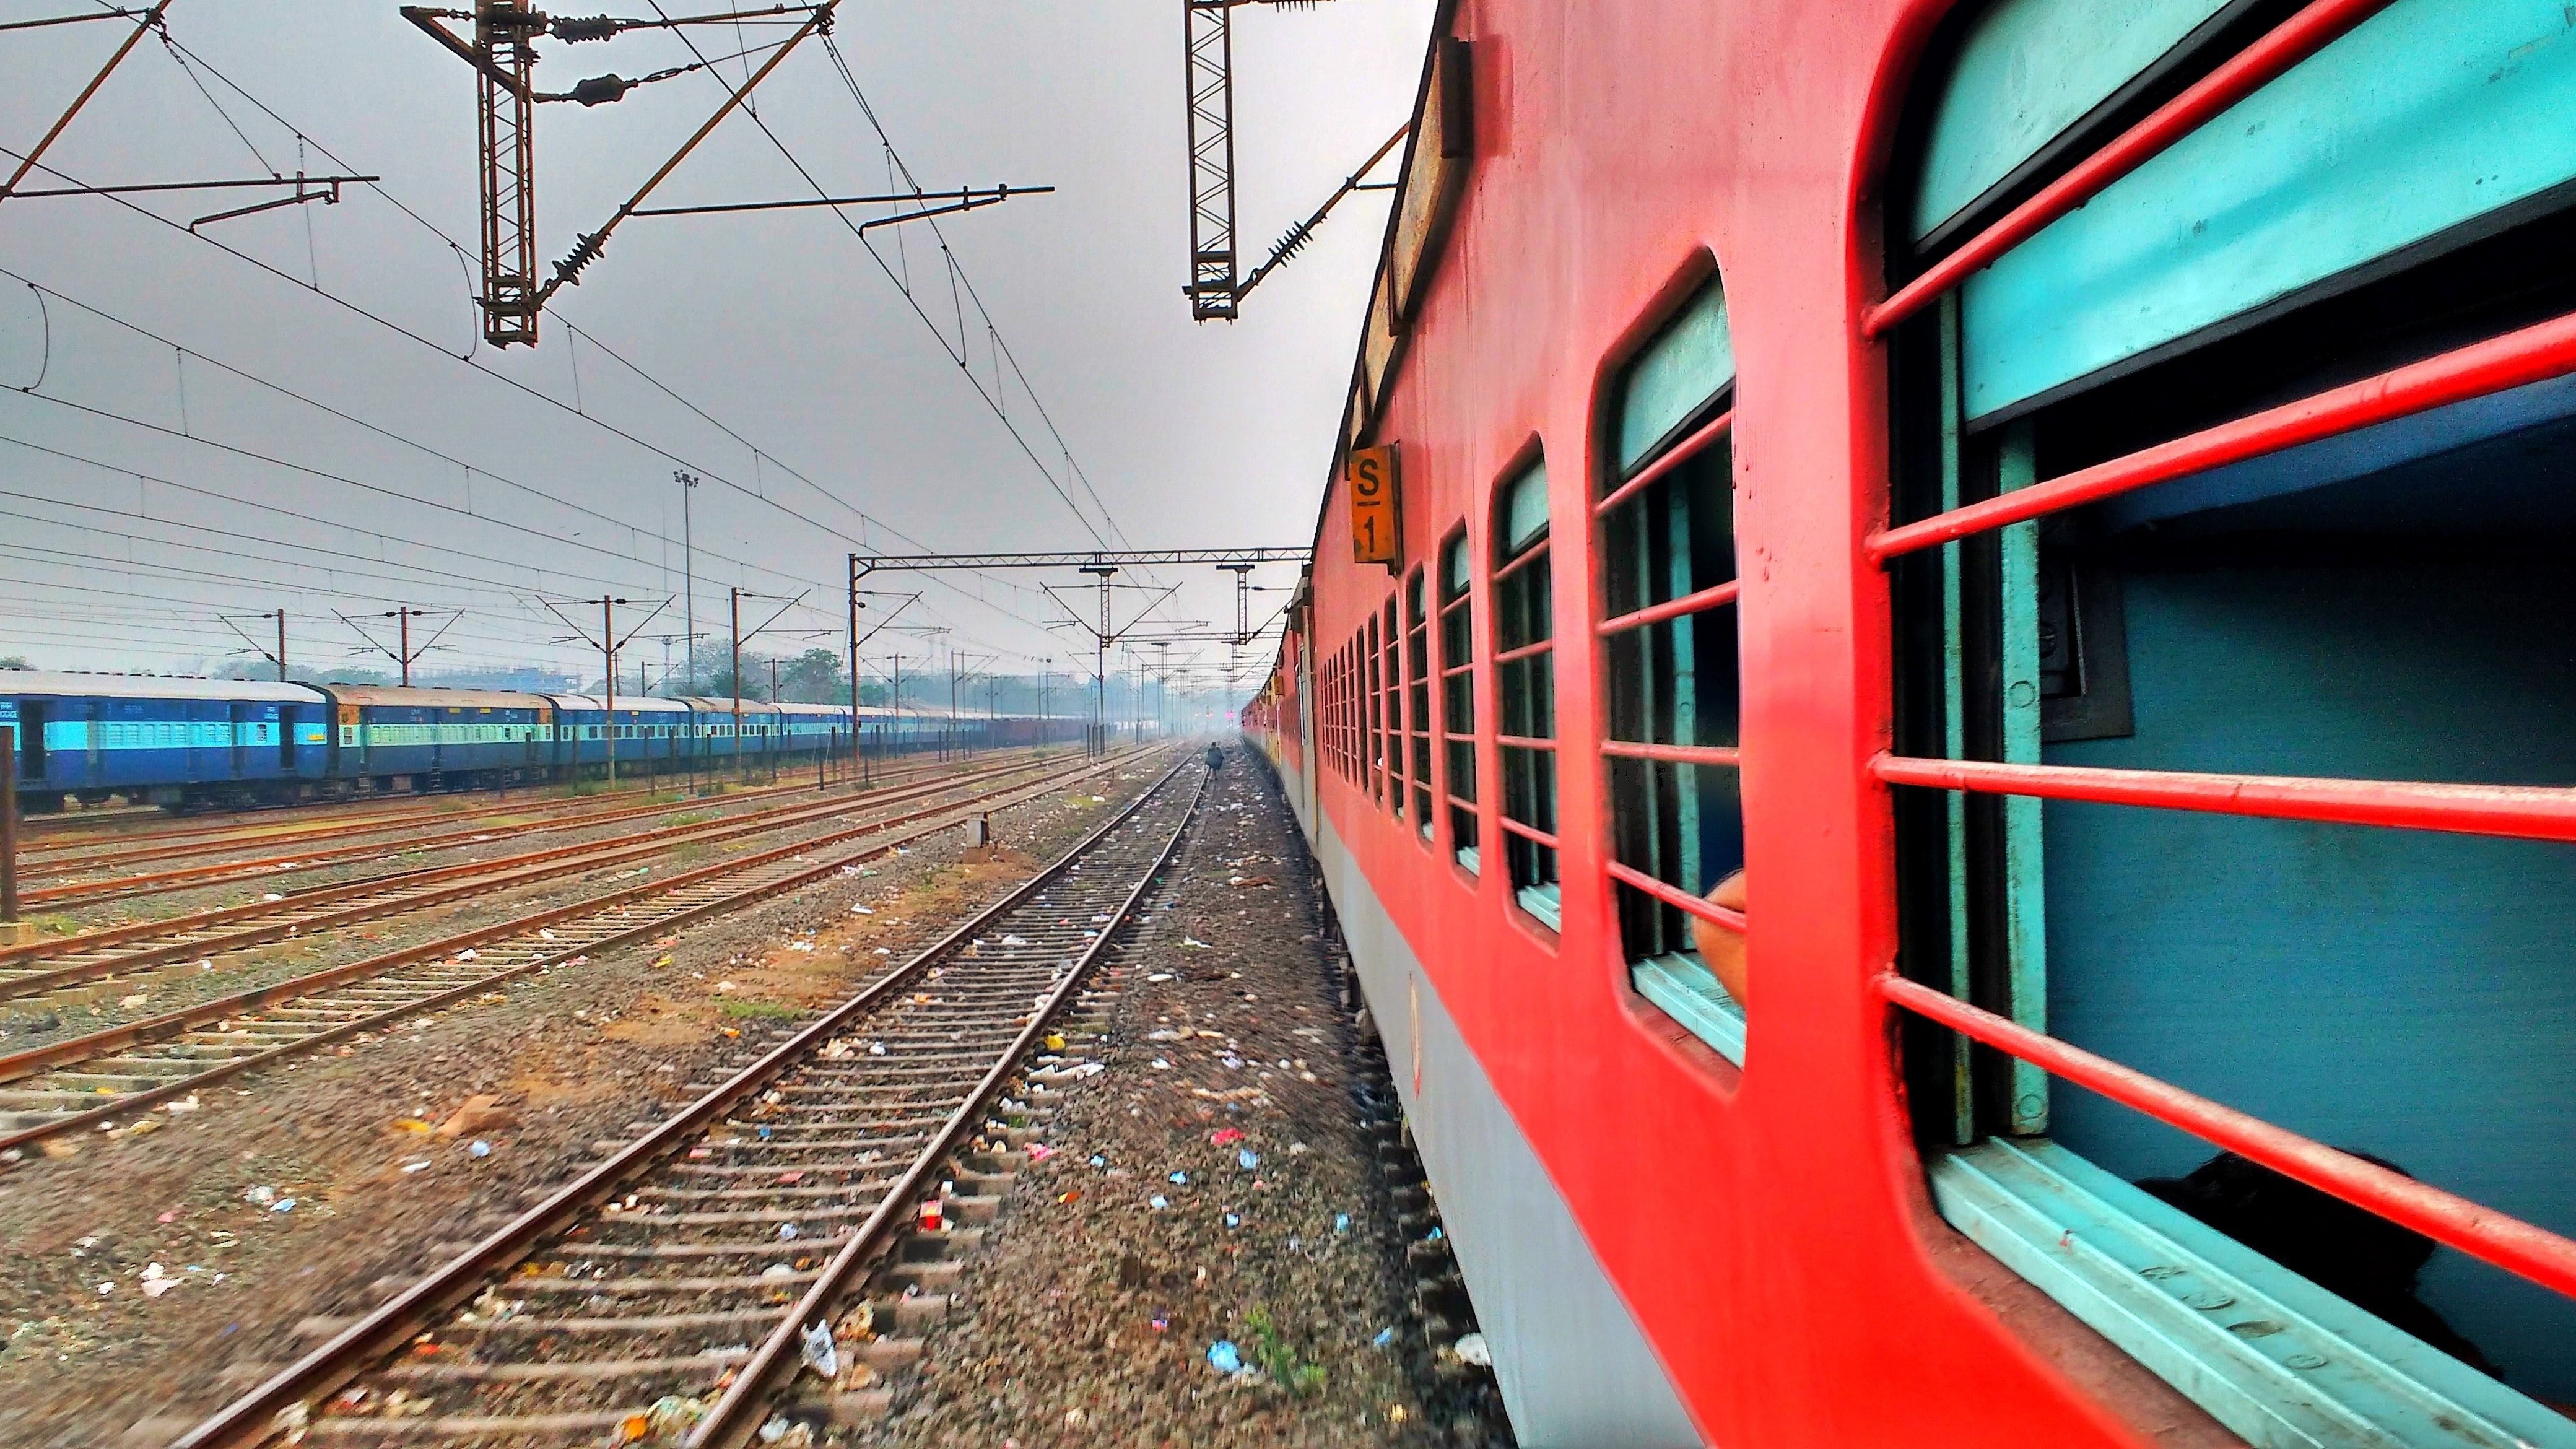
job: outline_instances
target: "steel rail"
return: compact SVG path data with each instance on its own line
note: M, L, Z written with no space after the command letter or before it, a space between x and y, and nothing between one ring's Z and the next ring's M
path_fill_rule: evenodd
M248 808L216 816L174 818L157 810L135 823L147 828L82 833L50 832L25 852L51 875L82 869L82 861L58 859L96 846L91 858L103 867L180 856L224 847L228 838L239 837L245 845L284 843L307 838L399 829L488 813L556 817L596 808L625 808L640 798L649 802L664 793L658 785L624 787L587 795L562 795L543 787L524 790L519 806L489 790L449 791L388 801L368 799ZM793 793L807 786L782 782L696 798L691 803L712 805ZM936 769L927 763L888 770L870 784L901 784ZM39 817L25 823L77 826L80 817Z
M1034 768L1021 763L919 783L864 798L650 831L616 840L574 843L487 861L417 868L284 894L279 900L246 903L158 921L139 922L15 948L0 948L0 968L31 957L72 956L173 936L158 945L0 979L0 1001L14 1000L130 971L344 927L661 854L680 847L726 841L794 828L860 808L896 804ZM219 934L195 934L262 919L265 923ZM340 908L302 915L315 906Z
M494 1275L512 1268L551 1236L669 1159L789 1069L817 1055L834 1037L890 1000L938 962L1037 893L1145 807L1189 762L1185 757L1134 802L1097 828L1050 866L669 1118L182 1435L169 1449L225 1449L264 1442L306 1421L314 1406L476 1294ZM880 1240L906 1193L890 1191L879 1208L834 1259L832 1281L844 1284L862 1257L855 1249L870 1236ZM750 1395L729 1393L719 1416L712 1413L692 1442L707 1442L706 1431L742 1423ZM1167 861L1182 832L1177 831L1128 897L1127 911ZM999 1064L1007 1070L1047 1019L1042 1011ZM797 1303L789 1330L803 1321L808 1304L832 1297L809 1290ZM765 1381L773 1356L737 1376L736 1384ZM1114 928L1102 931L1082 960L1086 967L1114 936ZM954 1143L958 1119L973 1120L963 1109L933 1144ZM1054 1004L1085 974L1078 967L1052 996ZM917 1158L909 1183L944 1152ZM978 1106L990 1092L979 1088L967 1108Z
M228 883L237 879L275 879L282 875L353 860L386 859L520 837L624 823L696 810L721 810L766 799L815 795L814 786L801 783L761 787L721 797L685 798L585 812L578 810L554 811L515 823L457 827L446 832L213 863L104 879L62 882L21 892L26 904L86 904ZM863 795L936 776L938 771L920 771L869 788ZM170 849L169 854L202 854L220 844ZM353 832L340 828L310 833L340 837ZM76 873L56 865L47 874L62 875ZM261 839L251 844L270 846L280 842Z
M386 1009L322 1027L269 1048L61 1117L0 1133L0 1152L13 1151L50 1137L91 1127L186 1096L226 1079L387 1026L402 1018L466 1001L504 982L566 963L579 956L633 944L807 884L950 828L964 818L959 812L1000 800L1007 809L1114 765L1086 761L1080 768L857 828L834 839L877 834L929 817L932 824L781 876L693 903L675 898L720 876L754 870L815 846L800 843L517 919L182 1009L159 1017L0 1057L0 1083L19 1081L87 1061L115 1060L115 1054L344 986L583 919L608 915L631 903L672 896L677 907L599 937L564 942L529 959L472 973L469 979Z
M1166 842L1092 942L941 1130L789 1313L782 1318L685 1442L688 1449L734 1449L750 1440L761 1423L767 1395L784 1372L794 1372L800 1325L830 1314L853 1285L857 1274L879 1251L896 1214L922 1191L933 1169L955 1148L1023 1057L1037 1045L1051 1021L1130 918L1139 902L1176 853L1203 801L1212 773L1201 771L1197 790ZM1186 759L1138 799L1121 821L1136 813L1188 763Z

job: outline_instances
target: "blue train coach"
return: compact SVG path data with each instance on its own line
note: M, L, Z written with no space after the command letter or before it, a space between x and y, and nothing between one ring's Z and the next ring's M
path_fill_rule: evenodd
M35 814L60 810L69 799L97 805L116 795L173 808L199 804L242 804L309 793L330 774L329 701L320 690L292 684L153 676L12 670L0 673L0 723L17 727L14 761L23 808Z

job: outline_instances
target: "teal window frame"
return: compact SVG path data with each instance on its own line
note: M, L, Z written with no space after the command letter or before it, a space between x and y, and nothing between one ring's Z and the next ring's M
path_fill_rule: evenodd
M1511 898L1524 913L1551 931L1561 931L1561 879L1556 833L1559 791L1552 613L1554 559L1551 546L1547 465L1543 455L1514 471L1496 491L1494 569L1491 586L1495 613L1496 740L1503 787L1497 818Z
M1741 821L1740 764L1652 757L1634 747L1733 752L1739 743L1740 674L1713 691L1701 677L1711 665L1740 669L1733 636L1738 610L1732 595L1689 606L1693 599L1737 582L1730 416L1737 372L1723 288L1713 276L1687 299L1616 376L1609 401L1610 450L1593 516L1602 587L1606 799L1615 865L1688 897L1702 897L1727 871L1707 858L1718 821L1705 812L1730 800ZM1693 918L1673 902L1611 872L1607 880L1633 990L1737 1067L1745 1062L1746 1013L1691 948ZM1741 826L1732 839L1713 842L1721 855L1742 856ZM1639 624L1621 624L1650 609L1670 615Z
M1444 542L1441 552L1438 613L1441 644L1442 743L1445 760L1445 795L1453 860L1472 875L1481 871L1476 720L1475 649L1472 550L1463 524Z
M1976 274L1909 327L1937 336L1940 509L1978 494L1962 477L2006 494L2038 480L2031 410L2441 250L2469 234L2504 226L2576 177L2576 149L2559 117L2576 91L2576 11L2504 0L2492 6L2400 0ZM1927 1174L1943 1218L2253 1444L2576 1445L2575 1426L2050 1141L2047 1073L2019 1059L1971 1052L1956 1038L1950 1102L1917 1101L1918 1110L1945 1114L1953 1146L1928 1153ZM1905 566L1937 570L1941 755L2037 764L2041 759L2039 522L2024 522L1913 555ZM1950 993L2045 1033L2047 972L2041 802L2023 794L1997 798L1993 847L1971 861L1967 796L1944 791ZM2001 904L1983 941L1969 941L1971 866ZM1972 751L1964 734L1973 687L1993 729ZM2015 62L2044 75L2058 57L2024 51ZM1994 11L2039 12L2049 0L2004 0ZM2068 71L2099 61L2099 55L2066 55ZM1976 1091L1979 1070L2011 1074ZM2131 12L2176 8L2147 0Z
M1429 846L1435 837L1430 647L1431 633L1427 603L1425 568L1418 563L1408 576L1404 589L1406 630L1404 643L1407 717L1406 748L1413 805L1412 814L1420 840Z

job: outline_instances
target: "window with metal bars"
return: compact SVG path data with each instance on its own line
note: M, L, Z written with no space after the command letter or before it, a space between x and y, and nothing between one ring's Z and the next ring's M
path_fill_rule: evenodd
M1383 682L1383 709L1385 757L1386 803L1391 815L1398 821L1404 820L1408 787L1406 776L1406 737L1403 712L1402 635L1399 623L1398 601L1390 596L1378 624L1382 646L1380 671Z
M1510 478L1496 493L1494 591L1499 758L1503 791L1499 818L1509 879L1518 906L1552 930L1560 926L1557 845L1557 750L1553 691L1552 586L1546 466L1542 458Z
M1365 784L1374 799L1382 804L1386 791L1383 702L1379 621L1373 614L1365 626L1360 640L1361 656L1360 668L1365 718L1364 758Z
M1640 994L1734 1061L1743 1060L1745 1013L1693 950L1693 928L1741 931L1741 919L1703 899L1715 885L1744 864L1738 737L1739 688L1730 421L1734 360L1723 289L1713 279L1685 303L1617 377L1611 399L1611 452L1594 518L1602 567L1608 737L1604 742L1613 847L1609 870L1632 983Z
M2565 553L2576 537L2576 310L2569 156L2546 98L2576 77L2562 6L2437 3L2203 6L2213 23L2135 44L2173 15L2012 0L1962 12L1944 94L1921 108L1919 235L1864 327L1891 343L1896 497L1865 552L1889 570L1896 632L1895 749L1873 767L1896 791L1901 970L1881 990L1910 1013L1904 1055L1937 1203L1963 1231L2253 1441L2568 1443L2568 1426L2532 1399L2576 1399L2576 1161L2532 1146L2561 1136L2576 1093L2576 987L2561 944L2576 909L2576 665L2553 622L2576 610ZM2104 57L2163 48L2135 105ZM2064 130L2032 152L2031 119L2055 107ZM1988 79L2045 76L2040 99Z
M1434 835L1430 668L1429 663L1430 634L1424 569L1417 564L1404 587L1407 626L1405 634L1407 737L1412 803L1411 816L1423 841L1430 842Z
M1476 745L1476 692L1474 678L1474 614L1471 591L1472 553L1463 526L1442 547L1440 569L1440 598L1442 730L1450 837L1455 860L1472 874L1481 870Z

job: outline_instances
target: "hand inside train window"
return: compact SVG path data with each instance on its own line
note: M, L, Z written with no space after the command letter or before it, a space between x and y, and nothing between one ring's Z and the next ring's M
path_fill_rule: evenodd
M1731 1059L1742 1060L1742 940L1702 924L1686 909L1694 896L1740 890L1744 854L1738 754L1739 679L1730 415L1735 368L1723 291L1713 280L1684 303L1618 378L1612 404L1612 451L1595 511L1601 557L1608 679L1606 760L1615 856L1609 866L1632 983L1639 993Z
M2498 57L2568 29L2563 5L2391 4L2097 192L2069 186L2035 230L1999 219L2113 148L2144 109L2279 34L2261 8L2011 1L1962 9L1955 60L1927 75L1890 256L1890 305L1872 316L1890 367L1890 528L1869 547L1889 568L1893 800L1903 1062L1936 1203L1953 1224L2248 1439L2345 1443L2576 1442L2530 1403L2576 1397L2576 1157L2560 1150L2576 1090L2576 982L2564 949L2576 891L2565 804L2576 781L2576 656L2567 649L2576 393L2510 371L2566 318L2573 162L2559 155L2506 182L2484 137L2535 135L2559 101ZM2313 1163L2327 1203L2213 1147ZM2422 1174L2422 1187L2328 1146L2356 1140ZM2237 1304L2238 1321L2173 1352L2213 1302ZM2458 381L2392 412L2381 401L2436 376ZM2058 1247L2070 1225L2096 1255L2078 1263Z
M1741 1010L1749 1011L1749 980L1745 932L1695 916L1690 923L1691 944L1702 965L1714 976ZM1740 868L1725 876L1704 898L1710 903L1740 915L1747 912L1745 874Z

